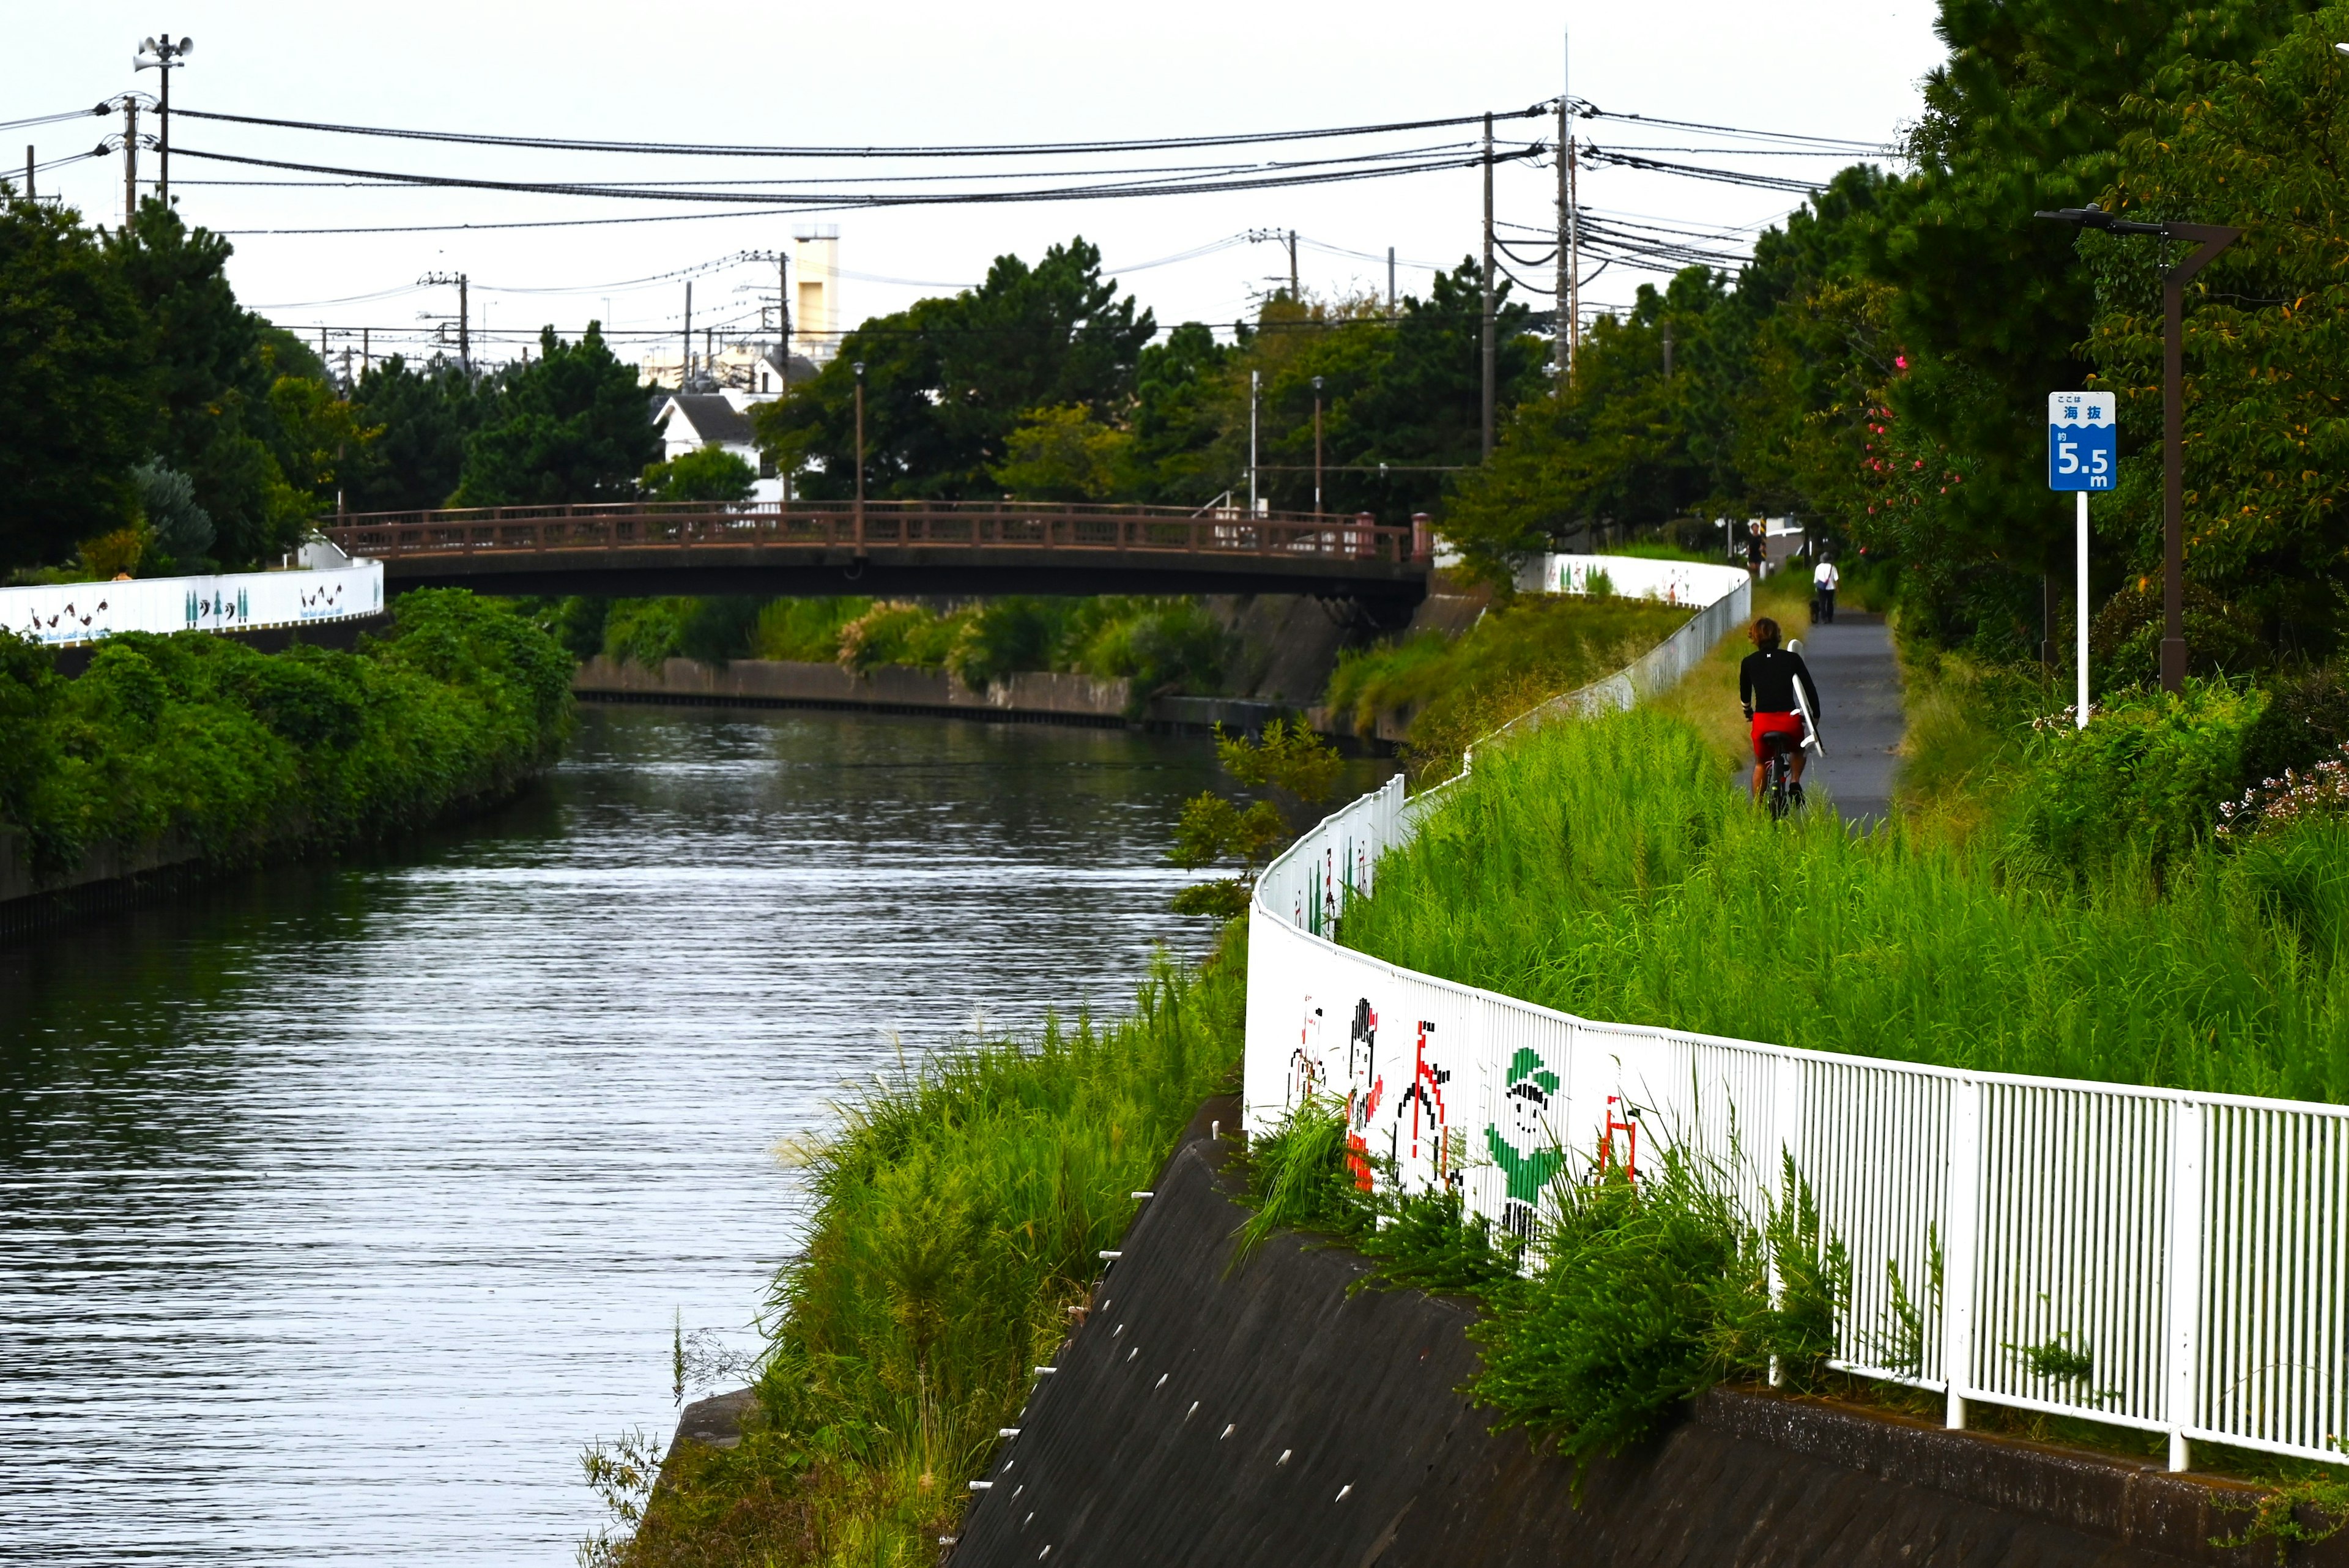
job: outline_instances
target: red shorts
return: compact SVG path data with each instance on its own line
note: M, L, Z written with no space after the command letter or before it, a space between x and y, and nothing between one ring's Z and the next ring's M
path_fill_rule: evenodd
M1774 733L1784 733L1792 736L1799 747L1803 732L1803 722L1799 714L1791 712L1757 712L1753 715L1751 725L1751 737L1754 757L1757 763L1768 761L1770 752L1764 737Z

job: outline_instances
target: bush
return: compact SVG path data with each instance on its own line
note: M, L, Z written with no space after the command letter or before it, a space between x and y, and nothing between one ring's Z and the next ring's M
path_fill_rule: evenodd
M464 800L502 794L553 758L569 722L571 660L551 637L506 604L455 590L413 592L395 601L391 631L349 653L300 645L273 655L212 634L118 635L100 646L78 680L57 679L46 653L0 633L0 819L27 834L43 878L62 877L101 843L132 847L181 839L215 863L241 862L272 845L343 845L423 824Z
M2018 829L2023 843L2055 867L2076 874L2123 851L2141 852L2159 867L2184 856L2209 836L2220 803L2234 794L2240 781L2246 736L2261 715L2266 698L2247 685L2190 680L2181 693L2127 691L2109 700L2084 730L2064 717L2040 721L2025 745L2013 783Z
M831 663L839 658L842 629L871 608L874 601L864 597L845 597L812 598L777 598L761 607L751 639L753 656L761 659Z
M2265 708L2243 733L2241 772L2246 784L2280 777L2288 770L2304 770L2333 756L2349 737L2349 670L2336 664L2302 672L2272 683Z
M2159 679L2159 649L2164 621L2164 588L2159 576L2137 577L2100 608L2090 625L2091 669L2097 691L2154 681ZM2209 678L2245 674L2263 669L2269 661L2268 649L2252 619L2202 586L2189 581L2182 587L2182 619L2190 674Z
M671 658L685 658L717 666L750 654L758 621L761 601L749 597L667 597L612 601L603 627L603 650L606 657L656 670Z

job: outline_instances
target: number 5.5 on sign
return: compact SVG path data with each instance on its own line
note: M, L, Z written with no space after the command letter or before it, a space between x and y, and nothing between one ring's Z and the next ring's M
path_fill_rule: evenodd
M2048 395L2049 439L2049 486L2059 492L2101 492L2114 488L2117 472L2116 395L2108 392L2064 391Z

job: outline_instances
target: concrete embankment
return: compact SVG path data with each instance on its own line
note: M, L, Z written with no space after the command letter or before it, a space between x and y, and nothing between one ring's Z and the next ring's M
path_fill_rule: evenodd
M1222 1186L1227 1148L1194 1126L1097 1291L1088 1317L1041 1377L1014 1438L1002 1445L946 1560L961 1568L1031 1563L1235 1568L1457 1568L1542 1563L1734 1565L2099 1564L2104 1568L2273 1563L2274 1548L2219 1550L2210 1540L2241 1532L2252 1490L2079 1451L1968 1434L1835 1403L1719 1389L1645 1450L1593 1468L1576 1500L1569 1468L1516 1432L1498 1433L1455 1392L1475 1368L1468 1304L1411 1292L1356 1290L1368 1266L1352 1253L1284 1236L1234 1269L1233 1233L1245 1216ZM2349 1564L2348 1537L2296 1556L2307 1563Z

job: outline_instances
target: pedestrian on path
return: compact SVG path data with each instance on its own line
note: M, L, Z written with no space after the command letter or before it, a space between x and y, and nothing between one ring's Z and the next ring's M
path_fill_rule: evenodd
M1814 572L1815 596L1813 618L1816 624L1833 624L1835 618L1835 599L1839 582L1839 574L1832 560L1823 556Z
M1747 538L1745 544L1749 572L1757 578L1766 575L1767 558L1766 525L1764 520L1757 518L1749 522Z

